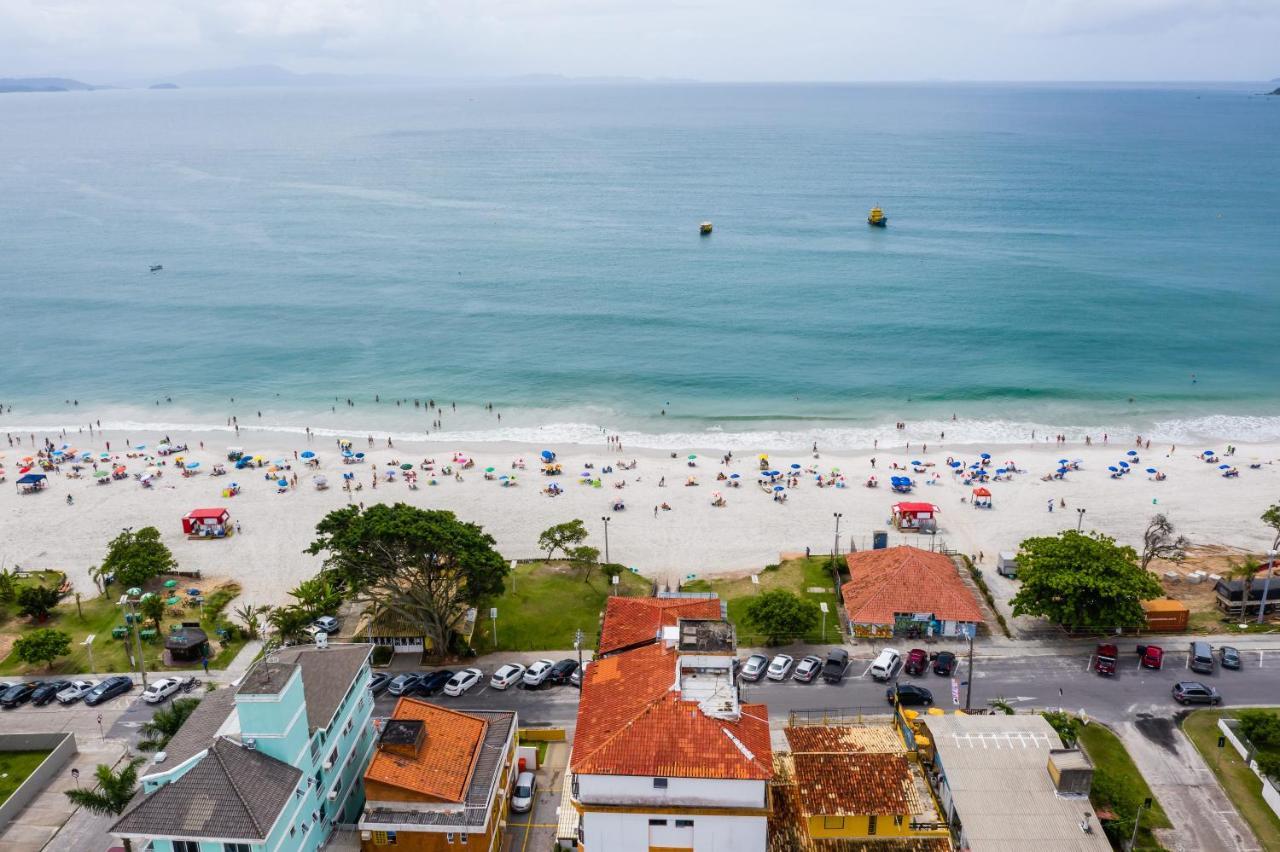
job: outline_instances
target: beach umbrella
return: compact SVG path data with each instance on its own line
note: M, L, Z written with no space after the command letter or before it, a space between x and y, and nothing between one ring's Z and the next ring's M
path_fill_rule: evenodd
M736 473L729 475L729 479L736 479L740 478L740 475Z
M201 590L195 587L191 587L186 590L186 593L190 596L196 596L201 594Z
M784 486L778 485L774 487L773 491L777 492L781 492L785 490Z
M140 601L144 601L156 596L154 592L148 592L141 595L139 598Z
M311 451L305 451L300 454L301 459L310 459L315 457L315 453Z
M288 480L282 478L282 479L277 480L277 485L281 487L288 487Z
M1134 450L1129 450L1128 452L1127 450L1127 455L1131 457L1136 456L1139 454Z
M1211 456L1216 455L1216 452L1212 450L1207 450L1203 451L1202 455L1207 456Z
M991 458L991 454L985 452L980 454L980 458L987 460Z
M1218 469L1229 469L1229 465L1224 463L1224 464L1219 464Z
M132 597L140 597L142 593L141 589L137 587L132 587L126 590L126 594Z
M999 468L994 471L998 474L1002 474L1006 473L1006 469L1004 468Z
M958 460L953 460L949 463L952 468L959 468L963 466L962 462Z
M541 457L545 460L549 461L555 458L555 454L549 450L543 450L541 453Z
M799 470L801 469L801 465L797 463L793 463L790 465L790 469L795 470Z
M910 463L914 466L921 466L922 462L918 460L914 460Z
M146 444L140 444L135 446L136 451L137 450L145 450L146 448Z
M767 479L771 477L771 473L768 471L762 471L758 474L760 479Z
M187 462L186 467L187 469L192 470L196 469L200 467L200 462L198 461Z
M1150 468L1146 468L1146 472L1150 474L1154 474L1158 472L1156 468L1152 468L1148 467Z
M1068 460L1064 458L1065 459L1059 459L1058 462L1060 465L1064 465L1068 464Z
M168 589L174 588L178 585L178 581L175 579L171 579L164 582L164 587Z
M694 460L697 458L696 454L689 454L687 457L688 460Z
M400 469L408 471L413 468L413 464L405 462L400 465ZM492 471L494 468L490 468L487 470Z
M1109 465L1108 470L1112 472L1119 472L1119 468L1115 466L1110 466Z
M108 471L104 470L99 470L94 472L94 477L100 479L104 478L110 475Z
M354 454L348 450L344 450L341 455L345 458L352 458Z
M769 470L768 474L775 477L780 475L780 472L776 470Z
M491 473L495 472L495 468L491 466L484 469L486 473ZM413 466L410 465L406 467L402 465L402 469L409 469Z
M99 454L99 458L102 459L108 459L110 458L110 454L106 452L103 452Z
M498 477L500 481L508 480L510 477L507 475L502 475Z
M171 596L166 600L166 604L171 606L176 605L180 602L179 598L176 596Z
M1118 461L1118 465L1123 468L1127 468L1130 466L1128 462L1122 461Z
M358 459L364 459L366 455L362 452L356 452L354 457Z

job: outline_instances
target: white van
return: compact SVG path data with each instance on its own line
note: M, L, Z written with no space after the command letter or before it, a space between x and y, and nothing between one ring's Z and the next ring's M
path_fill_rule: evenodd
M1013 552L1002 552L998 554L996 570L999 575L1012 579L1016 578L1017 572L1016 554Z
M882 682L891 680L895 676L902 666L902 658L897 650L890 648L884 648L870 667L870 674L873 679Z

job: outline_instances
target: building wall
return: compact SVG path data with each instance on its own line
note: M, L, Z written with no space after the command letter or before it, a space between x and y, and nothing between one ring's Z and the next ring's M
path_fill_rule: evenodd
M387 843L380 843L383 834L370 831L371 839L361 841L362 852L464 852L489 852L495 848L491 825L490 830L483 834L464 834L460 832L431 831L409 832L405 831L395 832L394 844L390 842L391 838L387 836Z
M767 821L765 816L725 816L599 812L588 811L583 816L583 842L581 848L587 852L649 852L654 848L703 852L765 852L767 845ZM676 826L677 819L692 822L691 826ZM665 821L666 825L653 825L650 820Z
M874 835L870 831L870 815L857 815L841 817L813 816L808 821L808 834L814 838L839 838L900 837L916 834L910 828L910 815L905 814L897 816L901 823L895 823L895 817L891 815L881 815L876 818Z
M654 778L650 776L582 775L575 776L577 784L576 800L584 804L641 805L661 807L698 807L761 808L766 805L767 785L766 781L668 777L666 789L654 788Z

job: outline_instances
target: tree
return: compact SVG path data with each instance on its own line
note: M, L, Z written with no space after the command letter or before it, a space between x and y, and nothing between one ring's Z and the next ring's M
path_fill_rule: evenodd
M161 750L165 747L194 711L200 702L199 698L185 697L175 699L168 708L157 710L150 721L140 725L139 732L144 736L137 746L139 751L152 752Z
M1251 709L1241 711L1238 715L1241 730L1253 745L1260 749L1266 749L1274 747L1280 747L1280 714L1264 710Z
M47 620L51 611L63 597L63 593L54 588L37 585L23 587L18 591L17 599L20 615L28 617L38 622Z
M1240 613L1242 617L1247 609L1251 600L1253 584L1259 571L1262 567L1256 559L1249 557L1240 562L1232 561L1227 572L1228 579L1240 580L1242 584L1242 595L1240 605Z
M39 628L16 639L12 649L20 661L33 665L44 663L51 667L54 660L69 653L71 638L67 633L51 628Z
M151 621L154 628L157 632L160 630L161 622L165 613L165 604L164 599L157 594L151 594L143 597L139 606L142 616Z
M575 519L551 527L541 533L538 542L539 549L546 552L548 560L552 559L554 553L558 550L570 557L570 548L581 544L588 536L588 532L582 520Z
M246 635L249 639L258 639L261 627L261 616L270 613L270 607L251 604L247 603L237 607L233 611L234 616L240 620L244 627Z
M1084 534L1068 529L1057 536L1035 537L1022 541L1017 559L1018 575L1023 585L1011 601L1014 615L1037 615L1071 628L1097 629L1138 626L1145 623L1145 614L1140 602L1163 595L1162 587L1154 575L1141 567L1134 548L1116 545L1113 539L1098 533Z
M302 582L288 593L297 600L296 606L307 613L312 619L325 615L332 615L342 601L342 592L336 589L330 579L324 576L317 576Z
M138 757L132 759L117 772L107 765L99 764L95 772L96 789L80 788L66 790L65 793L73 803L94 813L105 816L119 816L127 806L137 791L137 777L139 767L145 762L145 758ZM133 848L126 838L126 850Z
M567 553L571 563L580 571L584 582L589 582L591 571L598 563L600 552L598 548L586 545L581 545L570 549Z
M1273 542L1272 549L1280 549L1280 504L1273 504L1261 516L1262 521L1274 529L1276 534Z
M16 599L17 589L16 580L13 572L6 569L0 568L0 603L10 604Z
M1060 711L1050 711L1041 714L1059 735L1066 748L1073 748L1078 741L1077 721L1067 713Z
M1140 564L1144 571L1153 559L1163 559L1180 563L1186 556L1186 550L1191 542L1184 536L1175 534L1174 524L1162 513L1158 513L1150 519L1143 536L1143 549Z
M267 621L282 641L297 640L303 636L305 628L314 620L310 613L295 605L276 607L270 610L267 616Z
M993 712L1005 715L1015 715L1015 709L1008 699L1001 697L988 700L987 704Z
M1280 754L1270 753L1260 753L1254 757L1258 768L1261 773L1269 778L1276 779L1280 779Z
M127 587L141 587L146 581L176 568L177 564L170 551L160 538L160 532L155 527L147 526L135 532L131 529L125 529L109 543L108 550L100 569L105 574L114 575L115 581Z
M781 641L800 638L817 625L821 617L819 607L815 602L801 598L788 590L776 589L752 597L745 609L746 620L765 637L768 644L775 644Z
M317 526L318 536L306 552L325 555L325 574L358 601L413 625L420 625L439 653L444 651L466 615L466 610L502 593L508 569L506 560L494 548L495 541L478 525L459 521L451 511L421 509L405 504L377 504L364 509L352 506L330 512Z
M95 585L99 589L102 596L106 596L110 583L110 573L100 565L94 565L89 568L89 574Z

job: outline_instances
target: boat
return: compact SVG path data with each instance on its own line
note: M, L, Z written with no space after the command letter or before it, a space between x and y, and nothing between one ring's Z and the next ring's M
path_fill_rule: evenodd
M713 230L713 224L709 221L705 221L700 224L700 233L703 237L711 234Z
M867 221L870 226L883 228L886 227L888 220L880 207L877 206L870 209Z
M163 265L156 264L150 266L150 272L154 273L159 272L163 270Z

